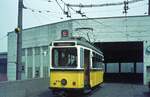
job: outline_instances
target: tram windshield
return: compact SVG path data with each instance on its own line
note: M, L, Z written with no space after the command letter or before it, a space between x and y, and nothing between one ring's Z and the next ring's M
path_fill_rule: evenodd
M77 67L77 49L75 48L53 48L52 51L52 66L58 68L73 68Z

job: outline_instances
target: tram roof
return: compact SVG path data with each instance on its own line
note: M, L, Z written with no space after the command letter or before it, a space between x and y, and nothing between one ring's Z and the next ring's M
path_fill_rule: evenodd
M82 37L65 37L58 40L52 42L60 42L58 41L62 42L60 41L64 42L67 41L65 42L69 41L73 41L77 43L77 45L86 46L84 47L90 48L101 54L104 54L91 43L84 38Z

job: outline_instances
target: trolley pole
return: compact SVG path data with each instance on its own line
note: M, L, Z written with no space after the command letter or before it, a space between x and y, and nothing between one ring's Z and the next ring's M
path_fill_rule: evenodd
M16 29L15 30L15 31L17 35L17 49L16 64L16 80L21 80L21 74L22 60L22 24L23 10L23 0L18 0L18 25Z

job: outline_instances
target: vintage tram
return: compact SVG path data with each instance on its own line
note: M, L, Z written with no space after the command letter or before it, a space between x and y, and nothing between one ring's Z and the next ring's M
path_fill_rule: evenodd
M84 38L80 37L66 37L59 40L55 41L52 42L50 46L50 88L54 94L65 93L73 92L77 92L79 91L84 93L89 91L93 88L99 85L103 82L103 76L104 72L103 67L104 66L103 63L104 58L103 53Z

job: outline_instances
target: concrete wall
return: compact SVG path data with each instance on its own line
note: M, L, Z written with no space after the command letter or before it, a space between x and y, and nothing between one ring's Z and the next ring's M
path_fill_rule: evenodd
M47 89L49 86L49 79L47 78L44 79L42 78L38 79L27 80L21 81L15 81L1 82L0 85L0 97L27 97L31 96L29 97L34 97L38 95L43 91L47 90Z
M150 17L148 16L141 16L137 17L132 17L124 18L126 17L110 18L104 18L90 19L74 20L72 21L73 29L72 27L74 35L83 36L87 38L86 34L88 32L91 39L94 37L96 42L113 42L130 41L142 41L149 40L150 36L150 32L149 28L150 24ZM78 28L92 28L93 30L94 31L90 31L86 29L80 30L77 31Z
M16 52L17 44L16 46L17 41L16 37L17 39L17 37L15 32L10 32L12 33L8 33L8 53L7 68L7 74L8 80L16 80Z
M60 39L61 35L61 30L64 29L69 29L70 32L72 32L72 22L70 21L64 21L66 22L54 23L56 24L45 25L37 27L26 29L23 31L23 41L22 48L29 48L33 47L48 46L51 42L52 41L58 39Z
M23 30L22 45L23 50L24 48L24 56L22 56L22 60L23 64L25 70L24 71L23 70L21 75L22 75L21 79L26 79L35 78L36 67L40 62L40 77L44 77L44 76L48 77L48 72L45 73L44 71L48 71L49 69L49 56L48 47L52 40L60 39L61 35L61 30L64 29L69 29L70 32L72 32L72 22L70 21L65 21L63 22L53 24L40 26ZM7 72L8 80L10 80L11 81L16 80L16 39L17 41L15 32L11 32L9 33L8 34L8 65ZM38 57L35 53L35 50L37 47L40 48L40 54ZM32 50L30 55L28 55L28 54L29 49ZM45 52L47 53L45 56ZM39 62L35 61L38 60ZM44 48L47 47L47 49ZM30 72L31 71L33 72Z

